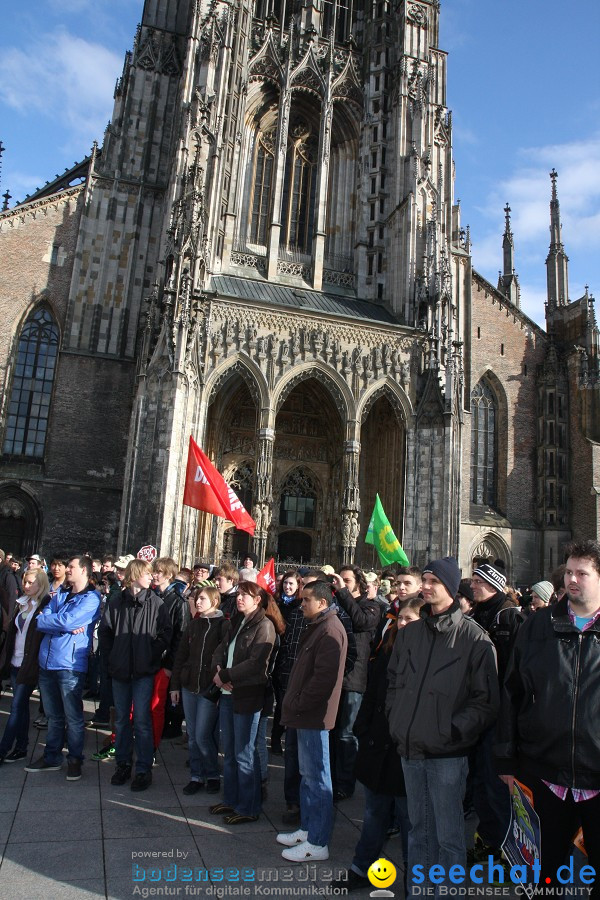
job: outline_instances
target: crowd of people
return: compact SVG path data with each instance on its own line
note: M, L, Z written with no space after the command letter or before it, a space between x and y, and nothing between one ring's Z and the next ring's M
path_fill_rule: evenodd
M600 543L585 541L566 546L564 566L522 594L507 586L506 572L500 560L476 559L466 579L453 557L431 560L424 568L395 566L366 574L356 566L289 569L278 576L275 596L258 583L257 558L249 552L239 569L227 562L218 567L202 562L183 570L168 556L149 562L129 556L97 558L85 553L44 560L36 553L24 562L0 551L0 599L2 607L0 677L12 685L12 702L0 744L0 764L23 762L29 774L61 770L67 748L67 781L81 779L85 727L105 728L109 736L93 759L115 761L111 784L142 792L151 786L155 754L162 738L181 736L184 721L189 752L189 781L182 792L221 794L208 809L230 826L257 821L267 792L268 754L284 757L283 820L291 829L277 835L284 859L303 863L328 859L335 807L353 795L358 781L364 789L363 825L343 886L350 889L369 885L367 873L391 835L401 835L406 890L410 893L413 867L444 867L499 859L511 816L510 793L515 776L530 788L541 823L541 877L553 879L580 825L591 866L600 867L600 733L596 724L600 693ZM37 727L48 727L43 756L28 763L30 697L38 685L41 699ZM478 821L475 846L466 852L464 821L472 812ZM82 697L98 701L93 719L85 723Z

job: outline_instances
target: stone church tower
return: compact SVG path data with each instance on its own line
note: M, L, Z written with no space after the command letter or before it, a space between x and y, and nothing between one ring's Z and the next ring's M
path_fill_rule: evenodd
M133 53L127 57L104 150L91 182L83 236L98 257L98 274L89 266L73 308L71 331L79 329L94 278L106 282L84 336L112 353L138 340L137 384L130 430L121 523L121 546L129 548L148 541L173 554L214 556L216 549L246 550L247 540L181 505L189 433L193 434L240 494L258 523L253 548L260 554L343 561L365 556L362 542L376 491L415 560L457 552L458 542L464 282L470 267L454 204L450 117L445 105L446 56L438 47L439 2L376 2L362 6L329 0L240 3L147 0ZM102 206L112 209L110 241L105 229L90 237Z
M0 332L0 545L20 553L80 550L134 552L147 542L183 561L238 556L249 549L284 560L377 565L375 553L363 540L377 493L412 563L453 553L466 574L474 556L501 557L514 581L531 583L557 566L566 538L600 536L600 412L599 335L590 294L571 302L555 172L551 176L546 332L524 314L515 266L518 248L507 203L497 286L475 272L454 198L451 118L446 105L446 54L438 47L439 0L357 3L352 0L145 0L141 25L116 86L114 112L101 145L86 159L10 210L0 211L0 309L5 327ZM221 520L182 505L189 436L194 435L258 523L253 540Z

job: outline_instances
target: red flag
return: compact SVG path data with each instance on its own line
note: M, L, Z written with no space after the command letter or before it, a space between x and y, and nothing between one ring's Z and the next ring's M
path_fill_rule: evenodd
M248 513L233 490L227 484L223 478L191 436L190 439L183 504L208 512L231 521L238 529L248 532L253 536L255 529L255 522Z
M257 574L257 584L273 595L275 595L277 586L276 581L274 563L274 558L271 558Z

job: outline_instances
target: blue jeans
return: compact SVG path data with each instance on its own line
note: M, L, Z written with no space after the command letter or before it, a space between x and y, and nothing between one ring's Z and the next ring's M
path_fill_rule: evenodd
M326 730L308 729L297 729L299 767L301 776L300 793L301 829L308 832L308 842L318 846L327 846L330 840L333 824L333 794L329 755L329 734Z
M407 843L409 824L406 806L406 797L397 797L376 793L364 786L365 796L365 807L363 817L363 824L359 841L356 847L351 869L366 878L369 867L381 856L384 845L387 839L387 831L394 821L397 810L401 812L401 829L403 857L406 866L407 854Z
M261 775L257 741L260 713L239 714L234 712L232 697L223 694L219 702L221 739L224 756L223 781L224 789L224 803L241 815L259 816L261 809L262 800L261 793Z
M204 782L209 779L219 779L218 745L215 739L215 726L219 713L218 705L200 695L183 688L182 695L188 738L190 769L190 775L193 780Z
M463 804L468 766L467 756L458 757L417 760L402 758L402 763L407 793L408 813L411 825L408 840L408 886L410 891L412 887L410 876L415 865L421 865L426 874L433 865L440 864L447 873L452 865L466 866L466 849ZM421 888L435 886L426 879Z
M293 805L300 806L300 775L298 757L298 742L296 729L286 727L285 734L284 767L284 794L286 802L289 806Z
M85 733L82 697L87 673L70 670L50 670L39 668L39 686L43 701L45 713L48 718L48 726L44 758L51 765L62 764L62 752L65 741L65 726L69 759L83 761L84 757L83 753Z
M335 728L330 735L333 742L334 776L335 788L350 796L354 793L356 779L354 774L358 745L358 741L353 732L353 728L363 697L361 692L342 690Z
M11 665L10 670L10 675L13 693L9 716L0 745L0 758L6 756L12 749L14 744L17 751L26 751L28 746L29 716L29 699L33 690L33 685L17 684L16 680L20 669Z
M127 682L112 679L112 687L115 706L115 758L117 764L132 764L134 742L135 738L136 774L150 772L153 766L154 748L151 711L151 703L154 681L154 676L144 676ZM133 725L131 719L131 709L133 703Z

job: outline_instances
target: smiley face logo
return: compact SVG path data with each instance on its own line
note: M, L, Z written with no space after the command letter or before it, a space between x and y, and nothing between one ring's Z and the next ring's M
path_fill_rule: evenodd
M387 888L395 882L397 875L396 869L393 863L384 858L378 858L369 868L367 873L370 883L376 888Z

